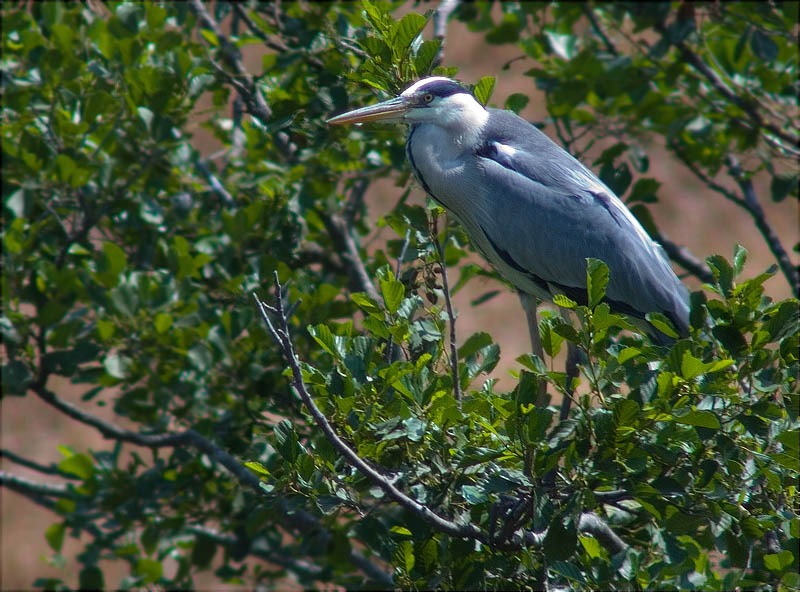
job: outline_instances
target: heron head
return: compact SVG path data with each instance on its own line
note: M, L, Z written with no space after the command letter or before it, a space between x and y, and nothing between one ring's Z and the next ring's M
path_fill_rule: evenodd
M489 115L468 90L455 81L444 77L429 77L420 80L412 85L395 98L377 104L352 111L329 119L327 123L337 125L377 121L413 124L430 123L460 134L467 132L477 133L486 121Z

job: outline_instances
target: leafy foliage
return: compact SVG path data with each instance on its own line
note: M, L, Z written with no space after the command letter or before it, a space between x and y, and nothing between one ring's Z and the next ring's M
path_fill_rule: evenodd
M692 337L658 348L603 302L609 271L598 259L588 264L589 306L561 299L578 323L545 312L539 328L548 358L572 343L582 355L578 379L553 368L552 361L524 355L515 388L504 392L483 377L499 363L500 347L487 332L476 333L450 348L448 298L477 275L493 274L470 262L465 233L453 224L438 229L439 207L400 202L379 222L393 238L368 252L357 243L373 226L362 195L372 182L404 168L403 142L393 130L328 130L325 118L427 74L456 75L455 69L439 66L441 39L423 41L422 32L434 14L394 16L395 4L365 1L361 4L43 3L3 7L3 397L34 397L112 441L102 451L58 448L63 460L48 467L4 449L5 459L40 472L39 483L3 471L1 482L57 516L43 536L58 564L66 537L81 538L79 581L39 578L35 587L192 587L199 573L212 570L218 582L279 585L290 577L305 586L501 589L528 587L711 589L798 587L799 301L771 301L762 286L776 269L743 280L746 251L706 259L704 291L692 295ZM723 166L735 177L742 194L722 195L752 209L750 177L759 170L771 174L772 199L797 198L796 174L785 165L797 150L789 120L796 95L795 4L715 5L705 17L679 4L508 4L498 14L482 4L462 4L455 14L490 44L516 44L538 65L528 72L546 92L551 122L568 148L586 135L610 131L620 140L595 163L603 178L655 232L645 206L658 200L659 181L645 176L649 159L634 140L637 134L654 134L710 184ZM252 293L287 307L272 312L293 350L274 346L252 303ZM357 469L300 400L306 390L334 432L378 477ZM567 418L537 403L539 381L574 404ZM207 158L194 145L198 121L223 148ZM782 245L764 232L782 274L794 282ZM79 402L67 402L52 380L61 377L83 392ZM123 581L111 582L103 570L109 560L129 564ZM259 71L245 70L241 53L261 51ZM479 80L475 94L488 103L495 80ZM113 409L113 424L94 414L95 405ZM506 107L521 110L529 99L518 92ZM668 320L652 315L651 322L669 332ZM284 290L270 293L273 271ZM66 484L45 483L54 474Z

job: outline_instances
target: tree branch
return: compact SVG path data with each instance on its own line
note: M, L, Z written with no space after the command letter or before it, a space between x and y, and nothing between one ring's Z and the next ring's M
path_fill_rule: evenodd
M439 49L431 65L431 69L438 67L443 63L448 20L451 14L458 6L460 0L441 0L440 5L434 10L433 18L434 38L440 41Z
M362 459L340 438L312 398L305 385L300 367L289 332L288 321L285 314L283 300L281 295L282 289L276 272L275 277L276 306L274 308L264 303L254 294L258 308L271 336L282 352L289 365L292 375L291 384L330 443L346 461L382 490L390 498L406 509L444 533L460 538L469 538L488 543L488 538L483 532L471 525L459 525L438 515L427 507L406 495L380 473ZM277 316L277 326L271 321L268 311Z
M693 254L688 248L678 245L672 241L662 232L657 230L653 239L663 247L670 259L682 266L685 270L705 283L714 283L714 277L707 265Z
M752 122L758 127L765 129L775 136L792 145L794 154L797 154L797 149L800 144L800 136L791 133L786 129L782 129L772 122L765 121L758 109L754 101L744 99L731 89L719 75L702 60L698 54L683 41L672 41L673 46L678 50L683 60L692 66L726 99L744 111ZM665 39L670 39L663 23L658 23L654 26Z
M0 452L0 458L7 459L15 463L25 467L47 475L55 475L69 479L77 479L74 475L61 471L56 465L44 465L30 459L23 457L8 449L2 449Z
M371 298L377 302L381 301L380 295L373 283L360 256L358 247L350 231L350 227L340 215L323 213L322 218L328 232L348 271L351 278L351 283L360 291L364 292Z
M304 382L299 360L294 350L282 295L282 288L276 272L274 276L276 305L272 307L253 295L260 313L270 335L281 351L289 366L292 376L291 385L308 409L317 425L334 448L348 464L356 469L390 498L401 506L438 530L453 537L474 540L487 545L493 545L492 537L471 524L459 524L442 517L427 506L409 497L363 459L341 439L313 400ZM595 536L612 554L628 547L595 512L583 512L579 521L578 530ZM540 546L546 535L547 529L542 532L524 530L503 548L507 550L514 550L530 545ZM270 317L270 313L276 317L275 324Z
M238 92L251 114L260 120L262 124L266 126L271 118L272 114L263 97L256 89L253 79L243 65L241 54L236 46L228 40L214 20L205 9L201 0L190 0L189 5L204 27L211 30L219 41L223 55L228 65L233 69L235 76L229 74L213 61L217 70Z
M584 13L587 17L598 36L603 42L608 52L614 56L618 56L619 52L607 33L604 27L598 18L594 11L594 7L587 3L583 3L582 8Z
M727 159L730 174L738 184L744 197L744 207L750 214L773 254L777 260L795 295L800 296L800 274L794 266L788 254L784 248L777 234L768 222L753 185L752 181L748 176L744 175L738 160L735 156L729 155Z
M240 483L249 487L260 495L264 494L259 478L225 450L192 429L181 432L160 434L140 434L126 430L86 412L63 400L44 387L40 386L33 391L46 402L73 419L97 429L104 437L152 448L190 446L200 451L229 471ZM325 530L317 519L306 511L291 508L283 497L275 497L277 511L285 516L285 521L291 526L303 532ZM352 564L363 570L368 560L354 550L350 554ZM374 565L370 570L375 573L382 571Z
M0 486L8 487L10 489L28 497L40 504L51 509L53 505L52 500L46 499L51 497L60 498L68 498L70 495L66 485L45 484L36 482L13 474L6 471L0 471Z
M450 362L454 393L454 396L460 407L462 396L458 366L458 358L455 323L456 319L451 300L444 251L438 237L437 218L434 217L432 221L431 237L437 252L439 259L441 270L443 292L448 319L449 333Z

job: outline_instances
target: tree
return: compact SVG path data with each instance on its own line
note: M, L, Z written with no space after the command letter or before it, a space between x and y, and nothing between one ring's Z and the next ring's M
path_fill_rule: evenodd
M44 536L57 563L67 535L81 540L79 586L190 586L211 568L216 582L384 587L449 588L763 588L798 587L798 300L768 298L762 284L778 272L797 295L798 267L764 213L753 176L768 176L772 200L797 199L797 4L504 4L499 7L446 2L425 16L384 3L241 4L190 3L97 4L37 3L3 7L3 397L31 397L109 440L102 450L59 448L64 460L46 465L4 446L3 486L55 514ZM692 335L668 348L656 347L603 303L607 270L601 261L589 262L589 306L559 301L575 311L575 326L545 311L539 327L547 359L523 355L515 386L506 392L484 377L499 361L499 347L486 331L455 339L451 295L492 270L466 261L471 252L463 232L434 205L409 202L403 143L396 130L331 130L323 123L328 116L398 91L423 74L458 75L447 63L448 21L461 20L485 43L519 47L548 103L547 129L580 156L597 136L614 139L593 164L687 273L706 283L692 298ZM659 181L647 176L649 160L639 138L655 137L709 189L747 211L774 258L776 266L744 280L747 251L731 243L732 261L715 254L704 261L660 234L647 208L658 200ZM363 196L385 176L396 180L398 203L380 222L393 237L375 249L361 243L375 223ZM551 362L567 341L586 354L574 381ZM538 380L574 404L568 416L535 404ZM223 148L205 157L192 142L197 120ZM122 581L107 581L108 561L130 565ZM34 577L32 585L62 589L69 578ZM479 80L475 96L490 102L494 79ZM520 111L529 98L518 92L504 106ZM59 378L80 389L80 400L68 399ZM258 67L244 65L251 50L261 56ZM427 21L434 24L433 39L423 40Z

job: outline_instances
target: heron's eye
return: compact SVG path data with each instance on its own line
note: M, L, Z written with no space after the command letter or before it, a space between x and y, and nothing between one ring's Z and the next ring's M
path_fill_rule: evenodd
M434 99L434 95L430 93L426 93L423 97L423 102L426 103L431 103Z

